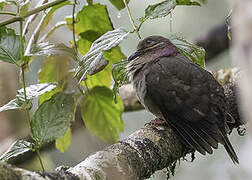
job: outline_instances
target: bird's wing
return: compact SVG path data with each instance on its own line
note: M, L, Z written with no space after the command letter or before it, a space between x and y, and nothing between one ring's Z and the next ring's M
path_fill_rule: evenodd
M183 140L186 144L199 151L200 153L205 154L205 152L212 153L212 148L217 148L219 142L223 142L222 134L219 130L220 126L223 126L225 118L223 114L224 110L223 108L225 104L224 100L225 98L222 86L213 78L211 74L189 60L181 56L174 57L162 57L157 60L149 67L149 71L146 75L146 87L148 96L154 105L158 107L166 120Z

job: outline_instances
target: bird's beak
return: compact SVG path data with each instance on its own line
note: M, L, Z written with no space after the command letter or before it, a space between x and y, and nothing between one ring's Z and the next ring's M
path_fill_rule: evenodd
M141 52L139 51L137 51L135 52L129 56L127 60L130 61L140 56L141 54Z

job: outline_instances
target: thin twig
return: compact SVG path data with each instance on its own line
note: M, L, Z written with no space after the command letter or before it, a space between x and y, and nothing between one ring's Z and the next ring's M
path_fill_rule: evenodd
M16 16L16 13L10 12L1 11L0 14L7 15Z
M28 102L27 97L26 89L25 74L24 75L26 63L25 61L24 50L24 40L22 35L23 33L23 23L24 22L20 21L20 58L21 64L22 80L22 84L24 91L24 97L26 106L25 109L27 116L28 121L30 124L30 118L29 107L27 107Z
M139 28L136 26L131 13L128 5L126 1L127 0L123 0L124 3L128 13L130 21L134 29L134 30L136 33L139 39L141 39L141 37L139 33Z
M3 26L19 21L21 21L30 16L37 13L49 8L61 3L65 2L66 1L68 0L55 0L57 1L50 2L40 6L30 11L28 11L25 15L21 16L17 16L9 19L0 23L0 27Z
M39 150L37 148L36 152L38 156L41 167L43 172L45 172L45 170L41 157Z
M77 4L76 0L74 0L73 8L72 13L72 31L73 29L72 33L73 31L73 37L74 47L76 54L78 51L78 50L75 34L75 14L76 2Z

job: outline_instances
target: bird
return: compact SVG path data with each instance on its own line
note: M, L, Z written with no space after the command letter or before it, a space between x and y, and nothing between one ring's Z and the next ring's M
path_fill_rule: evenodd
M212 74L180 53L177 47L167 38L160 36L149 36L139 42L137 49L133 54L129 56L127 60L126 71L133 86L136 91L137 98L145 108L157 117L161 119L170 126L184 144L190 148L204 155L213 153L213 149L217 149L219 144L223 145L234 164L240 164L235 151L230 142L228 136L230 130L227 124L230 120L227 110L227 101L225 96L223 87L219 84Z

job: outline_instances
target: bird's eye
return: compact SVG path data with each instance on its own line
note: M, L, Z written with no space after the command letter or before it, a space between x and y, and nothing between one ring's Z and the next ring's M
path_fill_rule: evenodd
M152 44L154 42L150 40L147 40L146 43L148 44Z
M146 43L148 46L151 46L155 44L155 41L149 40L147 40Z

